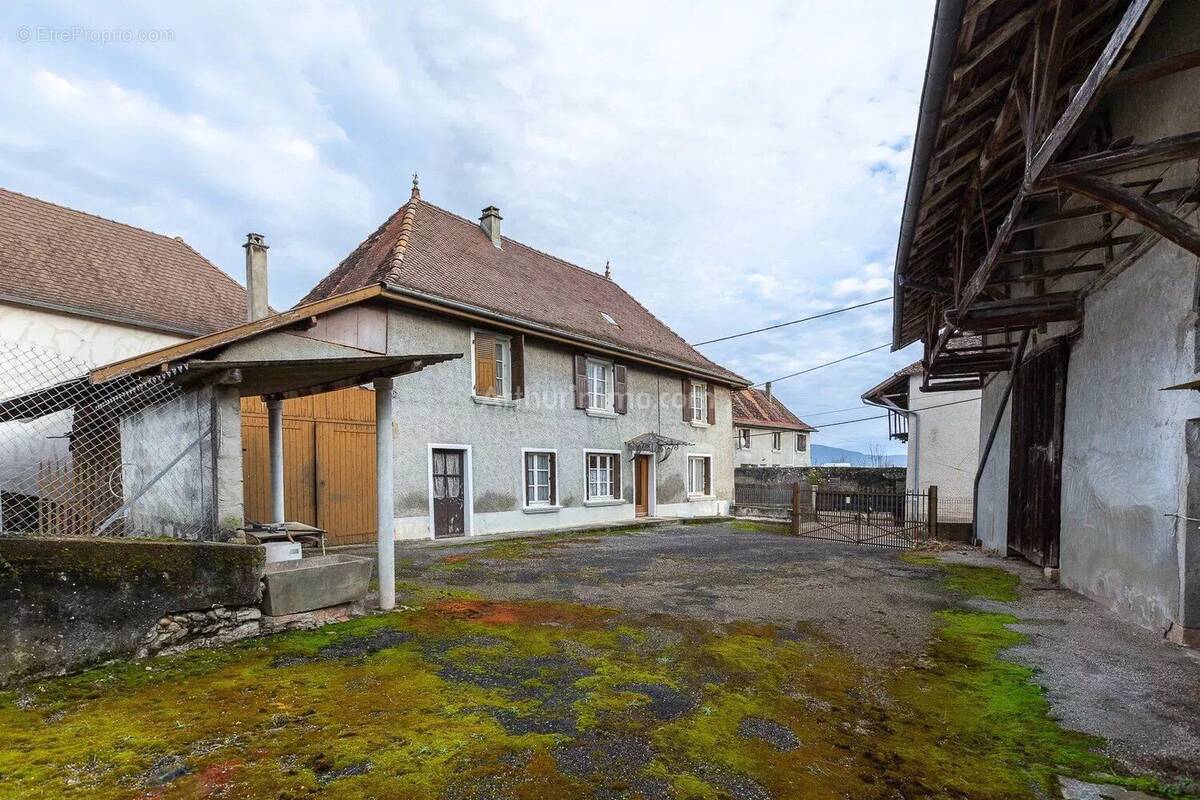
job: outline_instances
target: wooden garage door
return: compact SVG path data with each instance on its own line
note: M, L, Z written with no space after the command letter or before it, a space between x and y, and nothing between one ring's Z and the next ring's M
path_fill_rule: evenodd
M354 388L284 402L285 511L288 520L299 521L326 529L329 545L361 543L374 540L376 524L374 392L367 389ZM242 425L245 514L248 520L265 521L271 519L267 417L265 404L257 396L242 399Z

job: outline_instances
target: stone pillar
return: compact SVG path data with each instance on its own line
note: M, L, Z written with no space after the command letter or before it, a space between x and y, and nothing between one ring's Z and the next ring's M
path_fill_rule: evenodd
M395 608L395 553L394 526L395 504L394 499L392 421L392 378L379 378L374 381L376 418L377 512L377 544L379 599L380 608L385 611Z
M285 523L284 484L283 429L283 401L276 399L267 402L268 420L272 521L276 523Z

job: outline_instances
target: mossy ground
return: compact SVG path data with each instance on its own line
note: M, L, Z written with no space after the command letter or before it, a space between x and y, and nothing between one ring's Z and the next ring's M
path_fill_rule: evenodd
M570 603L492 601L462 593L405 585L409 612L370 617L318 630L246 642L230 648L105 668L0 695L0 785L14 798L304 798L579 798L878 797L1009 798L1053 795L1055 775L1086 776L1115 770L1093 739L1059 728L1029 670L998 657L1021 637L1007 628L1013 617L949 607L938 613L939 628L923 653L884 668L867 668L827 642L792 629L749 623L722 625L665 615L641 616ZM997 592L1000 576L949 570L958 592Z

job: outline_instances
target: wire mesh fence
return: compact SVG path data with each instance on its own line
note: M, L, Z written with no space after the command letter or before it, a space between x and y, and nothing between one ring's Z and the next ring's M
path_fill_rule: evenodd
M0 535L36 536L129 535L200 538L211 528L212 486L203 460L211 457L210 420L195 392L185 392L175 380L179 374L170 371L150 377L130 377L94 385L88 378L89 365L46 347L0 341Z

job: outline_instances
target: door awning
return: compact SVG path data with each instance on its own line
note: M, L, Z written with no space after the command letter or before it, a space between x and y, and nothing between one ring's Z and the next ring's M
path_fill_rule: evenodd
M680 440L657 433L647 432L631 439L626 442L626 447L635 455L639 454L652 453L656 455L659 463L665 461L677 448L692 446L693 443Z

